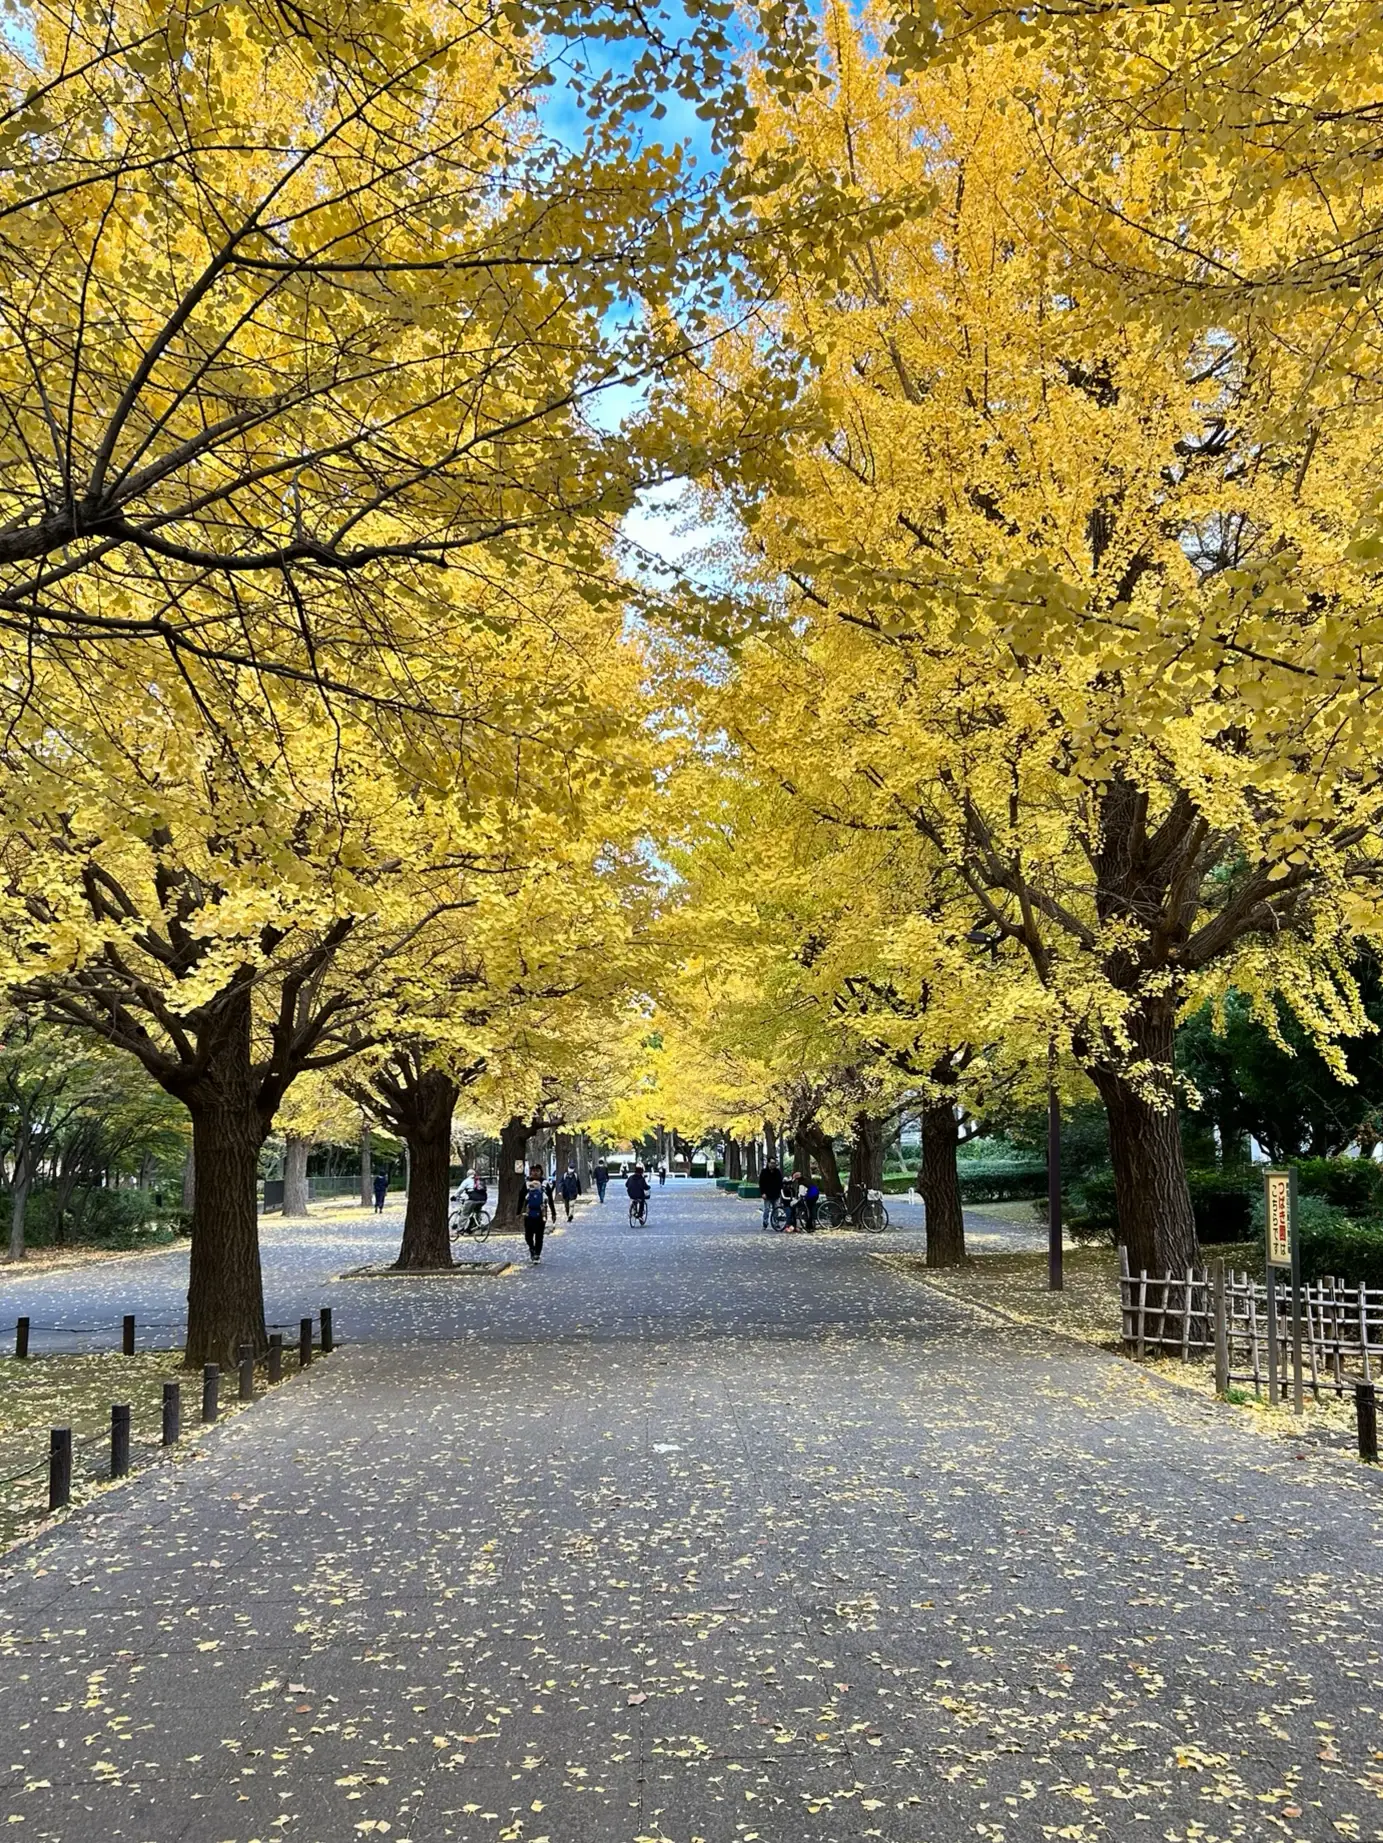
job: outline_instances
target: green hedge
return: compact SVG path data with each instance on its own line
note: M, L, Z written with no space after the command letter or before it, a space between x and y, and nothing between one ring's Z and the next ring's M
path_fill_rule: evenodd
M1211 1244L1245 1241L1252 1232L1254 1194L1261 1190L1261 1179L1254 1173L1193 1168L1186 1173L1198 1238ZM1113 1173L1107 1170L1091 1172L1072 1188L1069 1227L1075 1240L1106 1242L1117 1241L1117 1214Z
M1372 1286L1383 1286L1383 1226L1359 1223L1331 1209L1331 1220L1301 1221L1301 1268L1303 1280L1312 1280L1332 1276L1354 1285L1362 1282Z
M1357 1218L1380 1214L1383 1210L1383 1168L1371 1159L1319 1158L1301 1160L1297 1164L1299 1195L1317 1197Z
M963 1204L1037 1199L1047 1195L1048 1179L1045 1165L1008 1163L982 1167L977 1161L959 1166L959 1184Z
M156 1205L153 1191L94 1187L75 1189L68 1204L61 1241L58 1234L56 1192L50 1188L35 1189L28 1201L25 1219L26 1245L37 1248L59 1245L90 1245L114 1249L132 1249L169 1238L178 1227L182 1211ZM0 1195L0 1228L8 1232L11 1198Z

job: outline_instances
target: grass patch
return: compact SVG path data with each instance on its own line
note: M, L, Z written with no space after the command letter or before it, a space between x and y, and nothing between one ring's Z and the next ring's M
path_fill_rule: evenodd
M1048 1291L1046 1251L981 1254L959 1269L928 1269L921 1255L879 1253L875 1258L961 1302L1001 1312L1011 1319L1116 1352L1122 1350L1118 1253L1113 1247L1066 1247L1063 1265L1064 1289L1059 1294ZM1225 1399L1265 1430L1352 1450L1355 1412L1349 1389L1342 1398L1323 1389L1318 1401L1307 1392L1301 1422L1286 1405L1269 1406L1264 1396L1236 1383ZM1209 1354L1184 1362L1173 1356L1149 1356L1135 1369L1154 1374L1208 1400L1215 1400L1213 1362ZM1206 1246L1202 1251L1206 1265L1218 1258L1238 1270L1261 1268L1262 1252L1259 1243Z
M47 1515L49 1430L58 1427L72 1428L74 1453L71 1503L83 1503L109 1484L110 1411L113 1403L131 1406L131 1471L137 1471L161 1455L162 1387L168 1379L182 1382L182 1448L201 1433L201 1375L181 1368L181 1351L140 1352L129 1358L116 1353L38 1355L23 1361L10 1357L0 1359L0 1552L23 1536ZM240 1410L235 1371L221 1372L220 1417L223 1421ZM261 1368L256 1387L265 1386Z

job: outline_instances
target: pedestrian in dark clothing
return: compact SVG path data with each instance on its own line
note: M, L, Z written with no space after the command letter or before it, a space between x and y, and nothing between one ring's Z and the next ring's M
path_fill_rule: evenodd
M558 1187L563 1200L567 1223L573 1220L573 1204L580 1190L579 1178L574 1162L561 1176Z
M373 1181L373 1188L375 1213L382 1213L388 1188L388 1181L387 1174L381 1171L374 1174Z
M523 1232L532 1263L540 1263L545 1230L546 1188L541 1165L534 1164L530 1169L529 1179L522 1194L520 1208L523 1219Z
M770 1158L760 1171L758 1182L758 1190L763 1203L762 1223L765 1229L769 1228L773 1208L782 1195L784 1180L782 1171L776 1161Z
M555 1177L550 1176L545 1179L543 1186L545 1208L551 1220L555 1225L557 1219L556 1196L556 1182Z
M609 1180L609 1169L603 1158L596 1163L592 1173L600 1203L604 1204L606 1191Z

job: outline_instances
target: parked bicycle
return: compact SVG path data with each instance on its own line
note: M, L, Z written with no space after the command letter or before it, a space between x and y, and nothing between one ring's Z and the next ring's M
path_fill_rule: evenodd
M829 1226L836 1228L848 1227L869 1233L883 1232L889 1228L890 1222L882 1191L870 1190L852 1207L844 1195L823 1197L821 1202L826 1212Z
M488 1240L491 1231L492 1219L489 1209L484 1205L476 1206L459 1196L452 1199L449 1220L450 1239L455 1243L468 1238L481 1245Z

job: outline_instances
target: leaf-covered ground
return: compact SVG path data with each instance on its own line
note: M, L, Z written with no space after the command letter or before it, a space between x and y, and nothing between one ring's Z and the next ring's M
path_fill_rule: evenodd
M333 1294L347 1347L202 1443L196 1464L152 1470L8 1557L0 1654L0 1764L17 1835L71 1843L494 1839L509 1843L821 1843L866 1837L893 1843L1372 1838L1383 1836L1381 1501L1377 1482L1330 1452L1295 1448L1102 1352L972 1310L871 1260L862 1239L767 1237L718 1194L677 1185L635 1232L618 1209L591 1210L535 1269L494 1285L342 1283Z

